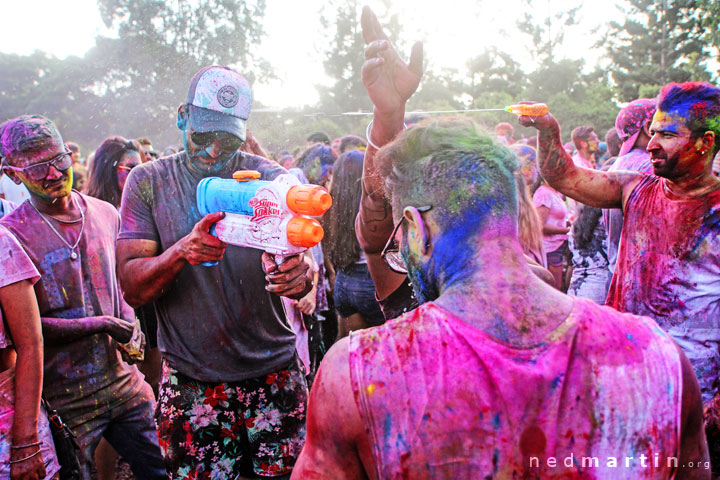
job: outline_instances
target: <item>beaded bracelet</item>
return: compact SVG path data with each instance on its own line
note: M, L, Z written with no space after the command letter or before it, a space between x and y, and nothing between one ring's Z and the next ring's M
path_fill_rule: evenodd
M371 120L368 125L366 129L366 137L368 144L377 150L378 150L382 147L377 146L375 143L373 143L370 137L370 131L374 120ZM403 128L407 130L407 125L403 122Z
M11 460L7 463L12 464L16 464L21 463L34 457L41 453L41 451L39 448L36 452L24 458L17 460Z
M45 442L41 441L37 441L39 442L32 443L25 445L11 446L11 449L15 449L17 450L35 446L39 446L43 444Z

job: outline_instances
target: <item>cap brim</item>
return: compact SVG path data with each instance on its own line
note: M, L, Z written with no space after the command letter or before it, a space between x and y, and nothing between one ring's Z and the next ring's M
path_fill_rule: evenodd
M215 131L221 131L229 133L236 136L245 142L246 138L246 124L245 120L235 116L191 105L190 106L190 124L193 130L200 133L205 133Z
M642 130L640 129L634 134L625 141L622 145L620 151L618 155L619 157L624 155L630 152L633 148L636 142L637 138L639 134Z

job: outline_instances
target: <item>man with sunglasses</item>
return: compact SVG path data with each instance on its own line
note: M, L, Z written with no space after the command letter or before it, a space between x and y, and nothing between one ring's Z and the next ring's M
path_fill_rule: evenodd
M126 300L133 306L155 302L158 315L158 345L164 358L157 421L169 478L201 477L228 478L288 475L304 443L307 388L295 354L295 335L285 319L280 295L301 299L311 288L311 278L302 256L292 256L278 267L270 256L258 250L225 245L208 231L224 214L199 215L196 205L196 188L201 179L212 176L230 178L236 170L258 170L263 180L269 180L286 171L273 161L237 150L246 138L246 123L251 109L251 88L243 76L228 67L206 66L193 77L187 99L178 109L177 126L182 132L185 151L136 167L128 178L121 203L122 226L118 244L118 272ZM202 266L202 262L218 262L215 266Z
M135 366L131 366L123 360L119 345L130 341L139 328L132 310L122 298L116 275L115 244L120 225L119 215L113 205L71 190L73 175L71 155L54 124L44 116L26 115L8 121L3 125L0 136L0 153L4 158L3 171L16 182L21 182L30 190L31 198L1 221L18 239L42 277L34 286L42 322L44 342L44 396L74 432L84 454L83 475L88 480L94 451L103 435L127 461L138 478L165 478L165 473L153 418L155 403L152 390Z

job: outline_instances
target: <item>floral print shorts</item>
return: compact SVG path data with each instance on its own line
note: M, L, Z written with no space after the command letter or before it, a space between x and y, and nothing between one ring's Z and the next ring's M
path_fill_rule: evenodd
M278 476L290 473L305 442L305 418L308 393L306 380L296 356L287 369L240 382L216 383L201 382L179 373L163 361L162 374L156 418L160 443L169 479L234 479L239 475Z

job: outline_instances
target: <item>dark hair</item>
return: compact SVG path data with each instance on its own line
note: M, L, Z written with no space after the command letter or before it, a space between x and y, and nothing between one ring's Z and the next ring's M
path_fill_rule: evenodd
M80 150L80 148L78 144L74 142L66 142L66 145L69 151L70 150L72 152L79 152Z
M345 151L351 147L362 147L363 150L367 148L367 144L365 140L357 136L351 135L346 135L341 138L339 149L341 153L345 153Z
M325 217L323 223L326 233L323 246L328 257L336 269L345 269L359 260L361 251L355 232L355 219L359 210L361 191L361 182L364 154L359 151L350 151L341 155L336 162L334 173L330 188L330 193L333 198L333 206Z
M613 126L606 132L605 139L607 146L607 151L610 157L615 157L619 154L622 144L622 143L615 127Z
M597 208L584 205L581 209L577 219L573 223L573 238L576 249L582 251L588 249L594 237L596 227L598 226L602 213L602 209Z
M0 156L7 159L28 152L36 152L47 146L50 141L54 140L62 144L63 140L53 122L44 116L38 115L23 115L7 121L0 126Z
M141 146L136 140L129 140L120 136L112 136L107 138L103 141L95 152L93 160L89 168L89 173L86 188L86 193L90 196L95 197L110 203L115 206L119 206L121 200L122 192L118 184L117 171L117 165L124 154L129 151L141 152Z
M694 137L702 136L707 130L715 132L715 141L713 154L717 153L720 148L720 89L708 83L700 82L687 82L683 83L671 83L662 88L657 98L657 109L666 112L672 112L686 119L685 123Z
M335 158L330 147L320 143L308 147L297 159L295 165L302 169L309 182L313 184L322 184L329 176L332 172Z
M307 142L320 143L327 145L330 145L330 139L328 135L326 133L322 132L315 132L308 136L306 140Z
M572 131L571 136L572 141L575 147L579 150L579 142L580 140L584 141L588 141L592 133L594 133L594 127L587 125L577 127Z

